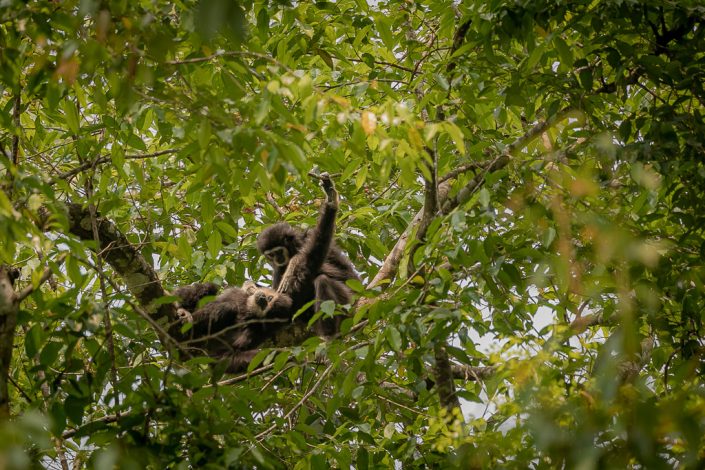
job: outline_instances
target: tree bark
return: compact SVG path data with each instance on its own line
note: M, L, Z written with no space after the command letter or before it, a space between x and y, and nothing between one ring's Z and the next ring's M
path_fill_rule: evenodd
M156 272L143 256L139 250L133 246L111 221L103 217L98 216L95 220L100 241L100 254L123 280L129 290L154 320L159 323L168 325L167 331L174 337L180 336L175 307L172 302L156 306L155 301L160 298L167 295ZM94 241L94 235L92 227L91 218L88 208L76 203L67 204L69 220L69 229L71 233L86 241Z
M17 277L17 271L7 266L0 266L0 419L7 419L9 416L9 371L12 358L14 336L19 308L19 298L14 289L14 281Z

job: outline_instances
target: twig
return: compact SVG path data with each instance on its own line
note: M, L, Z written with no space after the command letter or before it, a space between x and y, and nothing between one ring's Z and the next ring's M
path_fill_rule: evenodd
M239 375L229 379L224 380L217 382L218 386L230 385L236 383L246 380L253 376L259 375L263 373L268 371L274 367L274 363L257 368L250 372ZM211 387L213 385L207 385L203 388Z
M12 141L12 162L16 167L19 163L19 136L21 128L21 124L20 120L21 114L21 90L18 89L15 98L14 102L13 115L13 122L15 127L13 136Z
M414 70L408 67L398 64L379 60L375 60L372 62L378 65L382 65L398 69L403 71L408 72L413 74ZM345 60L356 63L366 63L364 59L345 58Z
M42 408L43 412L47 413L48 411L47 402L52 395L46 380L46 374L41 363L39 353L37 353L34 358L35 364L39 369L37 372L37 376L40 382L40 388L44 402ZM63 447L63 439L59 437L53 437L54 446L57 453L62 470L69 470L68 462Z
M117 415L107 415L103 417L87 422L81 426L77 428L69 430L63 432L61 436L64 440L72 437L85 428L94 424L103 423L107 424L116 422L120 420L124 416Z
M24 390L12 377L12 375L8 374L7 377L8 380L15 388L20 394L27 402L30 406L33 402L32 398L27 394Z
M266 196L266 197L269 203L273 206L275 210L280 216L285 217L286 213L278 204L271 193L267 191Z
M21 302L34 292L38 288L45 282L50 278L53 273L52 269L50 267L46 267L37 285L31 284L25 287L17 296L17 302ZM58 266L61 265L65 259L67 255L66 253L60 255L56 262Z
M315 392L320 386L325 378L333 369L334 363L331 363L324 371L316 382L309 390L293 408L284 416L281 418L284 422L291 417ZM255 436L255 439L260 440L279 426L275 423L271 427Z
M180 65L207 62L220 57L248 57L265 60L283 68L288 72L293 72L290 68L276 59L268 55L249 51L226 51L220 50L208 56L179 60L167 61L166 64L171 65Z
M386 194L389 190L393 188L397 182L401 174L397 174L393 181L391 181L385 189L380 193L368 202L367 205L370 206Z
M109 355L111 363L111 378L114 394L116 409L120 408L120 394L118 388L117 368L115 354L114 340L110 307L104 276L99 275L99 283L104 309L105 329ZM90 177L86 180L85 185L86 196L88 201L88 208L93 238L97 247L101 246L100 238L97 221L96 208L93 199L93 182L97 161L94 161L91 170ZM97 268L99 273L103 273L103 256L102 252L97 252L95 256L97 261Z
M447 173L439 178L439 183L441 183L454 178L461 174L471 170L483 168L487 166L491 162L484 161L486 162L474 162L463 165Z

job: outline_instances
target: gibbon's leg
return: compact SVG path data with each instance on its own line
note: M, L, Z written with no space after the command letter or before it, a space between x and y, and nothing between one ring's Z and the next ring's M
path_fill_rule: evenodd
M226 369L226 372L231 373L239 373L245 371L251 362L260 350L255 349L253 350L249 350L237 352L233 354L226 357L226 359L229 363Z
M350 295L348 287L344 284L321 273L314 281L316 303L315 304L315 312L320 311L320 304L324 301L331 300L340 305L349 303L350 299ZM319 319L314 327L318 335L328 337L332 336L338 332L342 319L339 315L332 318L328 317Z
M327 195L327 199L318 221L317 225L307 237L306 242L301 251L291 258L279 285L277 291L295 297L298 292L302 290L303 286L313 281L312 277L319 272L327 257L332 244L335 228L335 223L338 207L338 194L332 181L327 173L322 173L321 178L321 184Z
M207 296L214 296L219 292L219 287L212 283L195 283L193 284L179 287L173 291L173 295L179 298L177 302L178 308L183 309L192 314L196 310L200 300Z

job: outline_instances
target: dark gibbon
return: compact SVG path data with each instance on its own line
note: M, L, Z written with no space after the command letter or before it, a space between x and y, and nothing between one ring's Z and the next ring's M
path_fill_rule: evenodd
M280 293L291 297L293 304L292 315L309 302L315 300L314 308L303 315L304 320L310 319L313 313L319 310L321 302L331 300L340 305L349 304L352 300L352 291L344 282L349 279L360 279L351 262L334 243L335 220L338 208L338 194L329 175L325 173L320 176L322 186L327 196L315 229L304 231L292 227L286 223L278 223L264 229L257 239L258 250L267 258L273 269L273 287ZM340 319L329 318L318 322L315 328L317 335L330 336L338 332Z
M178 288L173 294L179 298L179 308L177 312L182 323L193 323L186 343L189 348L214 358L238 358L245 352L257 347L291 319L292 299L285 294L278 293L272 289L258 286L247 281L242 288L234 287L227 288L212 301L199 308L195 308L204 297L217 293L217 287L213 284L195 284ZM245 365L250 361L244 359L240 361ZM191 312L186 307L192 307Z
M205 297L210 296L214 296L218 293L219 289L218 285L211 283L195 283L187 286L181 286L175 290L174 295L178 297L177 305L179 316L194 312L197 309L199 301Z

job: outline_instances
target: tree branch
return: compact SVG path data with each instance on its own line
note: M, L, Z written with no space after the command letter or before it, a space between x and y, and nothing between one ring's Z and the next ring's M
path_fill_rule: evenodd
M92 167L112 161L110 156L104 156L92 161L86 162L71 170L62 173L58 175L50 181L50 184L54 184L59 180L66 180ZM181 149L175 148L173 149L168 149L146 154L127 155L123 158L127 160L138 159L146 159L174 153L178 152Z
M445 344L439 343L434 344L434 353L435 363L432 368L433 375L436 385L439 397L440 404L447 409L451 417L454 409L460 409L460 402L455 390L454 377L451 365Z
M421 223L424 213L424 208L421 208L414 217L389 254L375 277L370 282L367 287L369 289L379 286L384 282L392 279L396 274L404 251L407 245L409 237L415 228ZM437 199L441 205L446 199L450 189L450 185L447 181L439 185L437 193Z
M103 262L102 251L96 253L97 268L99 272L99 285L104 309L105 331L109 356L111 365L110 370L110 381L113 389L116 408L120 408L120 394L118 388L117 370L112 321L105 280L103 274ZM92 201L93 199L93 179L95 175L95 168L96 164L95 161L91 168L90 177L86 179L85 186L86 196L88 200L88 209L93 239L97 246L100 246L100 235L97 223L97 213L95 205Z
M333 369L334 363L331 363L323 372L320 376L316 382L307 392L295 406L284 416L281 418L284 422L291 417L317 390L321 385L323 381L327 376ZM255 436L255 439L260 440L268 434L277 428L277 424L275 422L271 427Z
M179 60L167 61L166 64L171 65L181 65L207 62L220 57L247 57L265 60L270 62L284 69L288 72L293 72L290 68L275 58L268 55L249 51L229 51L219 50L212 55Z
M118 415L107 415L88 422L76 428L65 431L61 434L62 439L68 439L73 437L77 434L90 428L98 424L107 424L116 422L128 416L124 415L120 416Z
M34 284L30 284L23 289L17 296L17 303L21 302L34 292L37 289L52 276L53 272L51 267L46 267L41 276L36 286ZM65 259L67 255L64 253L59 256L56 261L57 266L61 265Z
M17 271L7 266L0 266L0 419L7 419L10 413L9 382L9 370L12 359L13 347L18 310L19 304L17 300L17 296L14 290L14 282L17 277Z
M112 222L97 215L96 224L100 241L99 251L104 258L124 281L128 289L154 321L161 323L167 322L170 326L167 331L172 336L180 338L180 328L177 319L176 310L173 303L167 303L156 306L155 301L167 294L151 264L147 262L138 249L134 247ZM76 203L66 204L70 233L86 241L93 241L94 238L89 210ZM170 344L165 338L161 338L165 345ZM43 214L45 219L43 225L46 226L46 218L47 214Z
M15 167L19 165L19 138L21 127L20 116L21 118L21 91L18 89L16 93L14 101L13 116L13 122L15 127L13 136L12 141L12 162Z

